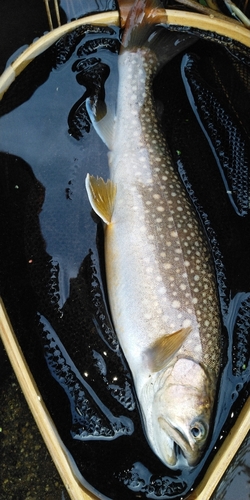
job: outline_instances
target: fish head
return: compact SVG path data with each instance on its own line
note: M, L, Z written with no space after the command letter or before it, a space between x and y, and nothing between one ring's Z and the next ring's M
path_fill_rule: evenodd
M198 463L202 456L210 433L211 420L213 409L213 404L215 393L215 388L210 377L202 365L188 358L180 358L176 362L171 370L166 370L166 374L161 375L161 381L155 394L153 403L152 414L152 420L153 440L151 439L153 447L157 450L157 454L165 464L171 467L176 467L185 465L194 466Z

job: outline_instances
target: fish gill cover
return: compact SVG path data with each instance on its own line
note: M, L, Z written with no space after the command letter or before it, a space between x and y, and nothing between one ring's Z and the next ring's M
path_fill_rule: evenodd
M103 239L102 226L90 212L84 188L84 179L91 163L99 175L107 175L106 149L93 130L85 107L86 97L100 98L112 106L117 86L117 52L119 44L119 30L115 28L87 28L79 30L64 38L30 64L6 94L1 103L1 232L1 292L17 336L49 410L65 443L86 482L99 491L101 498L123 499L134 498L182 498L192 488L234 423L248 393L247 385L249 380L248 356L250 317L250 281L248 259L250 238L249 199L249 112L246 97L249 93L249 62L235 58L220 46L201 40L184 55L178 56L157 76L154 85L154 95L161 113L162 126L181 177L206 232L214 260L223 324L221 373L214 428L207 451L200 464L194 468L172 470L165 467L152 452L145 438L130 372L117 340L110 317L104 272ZM220 168L217 157L230 159L230 170L225 163ZM224 77L234 69L233 82ZM234 139L241 148L241 154L232 146ZM207 88L209 84L214 100L208 99ZM215 101L219 112L214 118ZM232 95L232 88L242 89ZM192 93L186 91L192 84ZM198 103L194 113L194 101Z

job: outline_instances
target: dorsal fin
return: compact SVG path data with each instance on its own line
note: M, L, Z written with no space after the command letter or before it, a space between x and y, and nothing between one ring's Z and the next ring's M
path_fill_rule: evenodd
M151 368L153 372L157 372L163 369L180 348L187 337L191 331L191 327L186 327L188 328L183 328L170 334L166 334L159 338L151 345L147 351L147 355L149 359L150 368Z

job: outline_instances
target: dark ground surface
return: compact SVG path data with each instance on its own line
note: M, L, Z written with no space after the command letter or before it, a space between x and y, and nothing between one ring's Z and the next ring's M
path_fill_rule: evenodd
M0 424L1 428L0 447L1 460L0 473L0 500L36 500L40 499L51 500L59 500L68 499L69 497L53 463L28 407L15 376L3 351L1 345L1 382L0 405L1 411Z

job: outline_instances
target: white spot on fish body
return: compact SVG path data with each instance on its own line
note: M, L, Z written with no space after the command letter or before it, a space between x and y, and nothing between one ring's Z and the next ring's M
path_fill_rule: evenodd
M163 266L164 269L168 270L172 268L172 265L169 263L164 263Z
M177 238L178 234L176 231L171 231L170 235L174 238Z
M183 329L184 328L188 328L187 327L191 326L191 320L189 319L185 319L182 324Z

